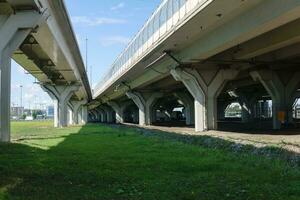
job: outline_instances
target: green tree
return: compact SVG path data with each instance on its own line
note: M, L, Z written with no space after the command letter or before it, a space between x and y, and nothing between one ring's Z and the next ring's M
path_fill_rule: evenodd
M37 117L37 112L35 110L32 114L33 119L35 120Z
M27 116L28 115L24 114L21 116L21 119L25 120Z

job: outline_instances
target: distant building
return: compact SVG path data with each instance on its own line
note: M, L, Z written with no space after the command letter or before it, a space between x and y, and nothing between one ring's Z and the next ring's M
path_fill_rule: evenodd
M46 110L38 109L32 109L31 111L32 115L34 113L37 115L41 115L45 116L46 114Z
M34 121L33 116L27 116L25 119L25 121L33 121L33 119Z
M32 111L29 109L24 109L24 113L22 114L25 114L27 116L31 116L32 115Z
M24 107L11 107L11 118L17 119L21 117L24 113Z
M46 110L46 116L49 118L53 118L54 116L54 106L48 106Z

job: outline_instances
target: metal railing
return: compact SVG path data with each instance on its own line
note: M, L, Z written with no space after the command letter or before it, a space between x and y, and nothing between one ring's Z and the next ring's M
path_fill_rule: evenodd
M101 94L105 89L115 81L123 74L131 68L152 49L165 37L176 27L188 17L196 10L200 8L213 0L164 0L157 9L148 20L140 31L136 35L133 39L121 54L120 54L112 65L108 72L100 81L96 86L94 90L97 95Z

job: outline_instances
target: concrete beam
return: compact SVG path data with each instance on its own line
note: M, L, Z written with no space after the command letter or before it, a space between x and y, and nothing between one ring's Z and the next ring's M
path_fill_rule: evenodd
M294 27L299 27L300 25L300 19L297 20L289 23L269 32L257 37L257 38L251 40L239 46L239 51L233 56L237 59L248 59L267 53L287 46L296 43L300 42L300 30Z
M181 62L189 61L192 59L206 59L233 47L241 44L260 35L279 27L298 18L300 14L300 2L297 0L263 0L260 4L237 17L233 18L232 20L208 33L195 42L189 47L175 55L177 58L181 58Z

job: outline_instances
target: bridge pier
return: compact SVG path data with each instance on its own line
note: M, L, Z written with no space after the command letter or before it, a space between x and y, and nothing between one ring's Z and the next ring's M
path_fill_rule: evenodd
M77 125L82 123L83 122L79 120L79 116L82 115L82 108L87 102L87 100L83 100L79 101L71 101L70 103L72 104L73 108L72 116L73 118L73 124L76 124Z
M173 94L184 104L185 109L186 125L191 125L195 123L195 118L194 107L194 103L192 98L190 98L188 94L180 92L177 92Z
M292 107L295 100L296 91L300 85L300 81L299 76L300 76L300 72L293 73L288 80L284 82L276 71L268 70L259 70L250 72L250 74L255 81L259 81L264 87L272 98L272 103L273 125L273 129L277 130L281 128L283 123L291 123L293 117L292 114ZM281 75L283 74L285 73L281 73Z
M224 69L210 71L210 70L205 71L205 74L201 74L199 71L186 69L184 70L178 68L170 71L175 80L183 82L183 83L194 98L195 118L195 130L198 132L203 131L209 129L217 129L217 97L223 88L227 81L233 79L238 73L238 71L229 69L226 70ZM204 71L201 72L204 73Z
M103 105L101 105L100 108L101 109L103 110L103 115L105 116L106 120L105 122L110 123L112 123L114 121L113 118L113 110L107 106Z
M257 100L258 96L258 94L249 94L239 93L238 101L241 107L241 119L243 123L247 123L251 121L253 121L254 117L254 106Z
M0 36L1 34L0 43L0 141L5 142L10 142L10 116L11 80L11 58L14 51L18 48L34 27L38 24L41 17L37 12L17 13L13 15L9 16L0 16Z
M8 42L4 41L0 41L0 46L3 46L0 50L0 127L1 141L4 142L9 142L10 140L10 109L11 87L11 58L12 54L15 50L21 43L29 32L27 31L19 31L11 38L10 38ZM7 40L7 38L3 37L3 39ZM2 36L2 34L0 31L0 35Z
M205 94L200 85L198 82L197 78L192 74L180 69L174 69L170 71L175 80L183 82L183 83L194 98L195 118L195 132L199 132L203 131L207 129L206 122L206 116L205 111L206 113L205 104Z
M68 113L67 117L68 121L67 119L68 123L66 124L70 125L74 125L74 120L73 116L74 114L73 110L73 106L69 105L67 107Z
M102 119L100 115L98 110L95 109L90 111L91 115L91 121L94 122L99 122L97 121L101 122L101 118Z
M114 110L116 114L115 119L116 117L116 123L122 123L124 122L124 118L122 108L118 103L114 101L110 101L109 103L108 101L108 105Z
M241 103L239 103L241 107L242 111L241 109L241 119L243 123L247 123L249 122L251 117L251 113L250 111L249 104L248 106L245 102L241 101L239 102Z
M154 118L153 113L152 115L153 111L153 108L154 104L157 100L158 99L164 96L162 95L164 94L157 92L151 94L149 94L148 97L144 98L145 100L145 125L151 125L155 119Z
M82 105L79 113L79 124L80 122L83 126L84 125L88 123L88 107L86 105Z
M55 117L54 123L54 127L66 127L68 123L67 122L67 111L68 103L71 97L74 93L76 91L80 88L76 85L64 86L56 86L48 84L44 84L43 86L42 84L42 89L48 93L53 100L54 102L54 113Z
M97 121L99 121L101 123L106 123L107 121L107 116L104 110L103 109L98 107L98 108L95 109L96 117Z
M136 92L126 92L126 94L128 98L133 100L134 104L135 103L139 110L139 125L142 126L146 125L146 121L145 116L146 118L145 111L145 101L141 94Z
M151 94L145 94L145 98L141 93L135 92L127 92L126 94L128 98L132 99L133 101L139 109L139 125L143 126L147 125L151 125L154 119L153 112L153 106L156 100L159 98L163 97L163 94L161 93L156 92Z

